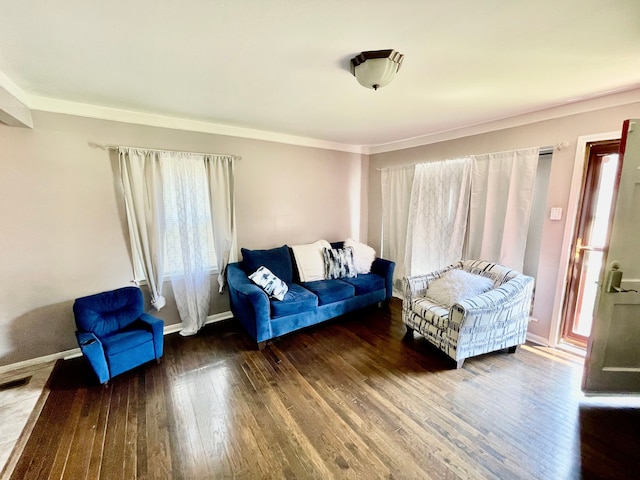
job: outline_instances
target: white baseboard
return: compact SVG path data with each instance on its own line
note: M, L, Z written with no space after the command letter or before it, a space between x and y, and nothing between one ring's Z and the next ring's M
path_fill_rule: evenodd
M550 346L550 343L548 339L539 336L531 333L527 331L526 340L539 345L546 346Z
M3 366L0 366L0 375L7 372L29 367L37 366L37 365L60 359L69 359L78 357L82 355L80 348L76 348L59 352L52 354L23 361ZM230 311L223 312L208 316L205 324L209 324L233 318L233 313ZM164 327L163 334L166 335L178 332L182 327L182 323L169 325Z
M79 347L74 349L68 350L60 352L15 363L3 366L0 366L0 374L24 368L32 367L62 358L70 358L80 355L75 355L76 351L80 352Z
M233 318L233 315L231 311L227 311L219 313L213 315L209 315L206 320L205 325L210 324L229 319ZM164 335L179 332L182 328L182 323L177 323L164 327Z

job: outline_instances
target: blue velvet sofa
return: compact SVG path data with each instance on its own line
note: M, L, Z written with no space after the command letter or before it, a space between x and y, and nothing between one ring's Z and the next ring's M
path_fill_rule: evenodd
M346 278L308 282L300 282L294 256L287 245L278 248L267 250L250 250L242 249L243 258L241 262L229 264L227 268L227 282L232 312L249 334L257 343L259 349L264 348L266 342L287 333L334 318L357 309L389 300L392 294L392 282L395 263L381 258L376 258L371 267L371 273L358 275L353 278ZM251 281L247 276L264 265L290 288L282 301L269 298L265 291ZM332 248L342 248L342 242L331 243Z

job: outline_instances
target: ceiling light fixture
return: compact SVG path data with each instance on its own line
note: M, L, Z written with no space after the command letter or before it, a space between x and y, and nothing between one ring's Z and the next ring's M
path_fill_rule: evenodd
M362 52L351 60L351 72L362 86L376 90L387 85L391 82L402 63L404 55L394 50L380 50L376 51L368 51Z

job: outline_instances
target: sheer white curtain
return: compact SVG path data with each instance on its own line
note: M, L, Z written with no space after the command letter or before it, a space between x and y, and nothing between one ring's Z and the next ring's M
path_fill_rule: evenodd
M210 207L208 199L208 190L204 159L202 155L173 152L165 152L162 156L162 164L166 227L166 242L168 267L175 299L182 322L181 335L194 335L205 323L209 312L211 290L210 279L210 252L213 247L210 243Z
M382 249L381 256L396 263L393 286L394 294L401 297L402 279L405 275L404 266L404 261L409 210L410 201L415 169L415 165L383 168L381 172L382 216Z
M162 286L164 274L164 240L165 232L164 215L163 188L159 152L120 147L118 151L121 177L124 193L133 256L139 255L140 265L147 280L151 294L151 303L156 310L160 310L165 304L165 299L162 295Z
M519 271L523 270L524 256L539 153L539 147L474 156L472 173L467 258L480 259L497 262Z
M412 189L408 220L405 261L405 274L409 276L428 273L460 260L462 256L466 230L471 178L471 158L461 158L442 161L428 162L417 165Z

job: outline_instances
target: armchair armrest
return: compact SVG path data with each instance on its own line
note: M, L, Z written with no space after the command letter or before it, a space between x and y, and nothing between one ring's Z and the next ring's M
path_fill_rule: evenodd
M155 358L158 359L162 357L163 353L163 347L164 321L146 313L142 313L139 320L150 326L153 336L154 347L155 353Z
M272 338L271 319L271 309L268 295L259 287L249 280L247 276L237 263L227 265L227 284L229 291L231 311L234 315L245 327L254 339L258 343Z
M385 283L386 293L385 300L389 300L392 296L393 290L393 275L395 268L395 262L386 259L380 258L376 258L373 263L371 267L371 272L375 274L379 275L385 279Z
M103 346L101 342L97 336L90 332L80 332L76 331L76 337L81 350L83 354L87 359L96 373L99 381L102 384L106 383L109 379L110 375Z

